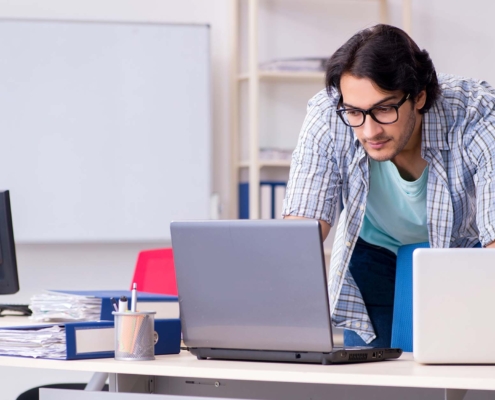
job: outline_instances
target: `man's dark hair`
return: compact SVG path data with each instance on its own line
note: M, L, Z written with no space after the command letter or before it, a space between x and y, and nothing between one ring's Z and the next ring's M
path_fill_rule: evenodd
M343 74L347 73L358 78L366 78L371 80L380 88L386 91L402 90L405 94L409 93L413 99L425 88L427 96L426 102L420 112L425 114L440 94L440 89L435 69L427 51L419 49L417 45L403 30L389 25L379 24L361 31L353 36L330 57L326 69L326 86L328 93L333 86L340 91L340 81Z

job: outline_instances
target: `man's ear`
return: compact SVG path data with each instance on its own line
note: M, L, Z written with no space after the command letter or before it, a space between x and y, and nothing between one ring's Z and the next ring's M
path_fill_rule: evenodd
M414 100L415 101L414 106L416 110L419 110L423 108L425 104L427 96L426 91L427 90L424 90L420 91Z

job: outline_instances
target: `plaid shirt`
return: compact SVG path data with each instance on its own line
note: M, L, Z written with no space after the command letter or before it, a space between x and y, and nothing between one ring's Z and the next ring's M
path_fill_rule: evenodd
M423 115L422 130L422 156L429 165L427 189L427 220L430 245L434 247L473 247L479 240L483 246L495 241L495 111L495 90L485 82L439 74L442 94L427 113ZM333 225L341 197L345 208L340 216L332 252L328 285L332 320L335 325L356 331L367 344L376 337L360 292L348 269L348 265L362 226L369 186L369 164L367 155L351 128L342 123L335 112L341 95L334 89L329 96L325 89L309 100L308 110L292 160L286 198L284 204L284 214L324 220Z

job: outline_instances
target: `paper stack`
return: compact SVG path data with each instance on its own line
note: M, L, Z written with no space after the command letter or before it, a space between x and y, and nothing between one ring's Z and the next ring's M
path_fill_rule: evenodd
M132 298L131 291L121 290L79 290L75 291L67 290L50 290L31 297L30 306L29 306L33 313L30 319L35 321L54 322L114 321L113 311L115 311L114 303L125 296L128 300ZM156 311L156 319L179 319L179 305L177 296L142 292L137 292L139 311Z
M30 318L35 321L96 321L100 319L102 304L102 299L97 297L72 294L60 292L48 291L31 297L30 308L33 312Z
M324 71L326 63L329 58L313 57L302 58L279 59L270 61L260 64L260 69L268 71Z
M293 149L270 148L266 147L268 148L262 148L260 149L259 156L260 160L291 160L293 151Z
M65 328L62 326L52 326L50 327L41 327L38 329L18 329L0 329L0 355L23 356L38 358L66 359L66 339Z

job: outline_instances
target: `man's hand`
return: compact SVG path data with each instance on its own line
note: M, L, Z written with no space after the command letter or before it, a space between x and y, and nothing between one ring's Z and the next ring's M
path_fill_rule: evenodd
M323 242L325 240L328 235L331 228L330 224L329 224L325 221L319 220L321 228ZM284 219L292 219L307 220L311 220L311 219L303 217L295 216L285 216Z
M487 248L495 248L495 241L492 242L485 247Z

